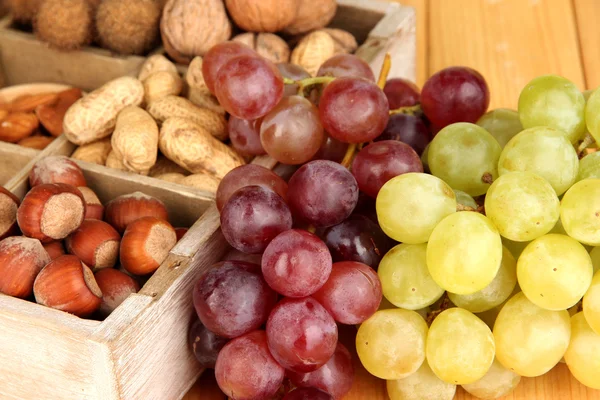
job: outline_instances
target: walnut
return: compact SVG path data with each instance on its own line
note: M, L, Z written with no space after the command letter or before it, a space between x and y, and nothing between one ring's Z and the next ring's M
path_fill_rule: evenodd
M335 43L332 37L327 33L323 31L316 31L303 38L293 51L291 57L291 62L304 68L307 72L313 76L315 76L321 65L335 54Z
M298 0L299 5L295 19L284 31L285 33L293 35L304 33L327 26L334 16L336 12L337 8L336 0Z
M235 36L232 40L240 42L255 50L258 54L275 63L288 63L290 56L290 50L287 43L277 35L270 33L256 33L248 32Z
M280 31L285 28L295 20L298 7L298 0L225 0L227 8L234 22L241 28L247 31L256 32L275 32Z

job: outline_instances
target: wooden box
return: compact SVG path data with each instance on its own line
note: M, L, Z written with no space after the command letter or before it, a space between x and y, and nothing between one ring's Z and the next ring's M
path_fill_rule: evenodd
M0 142L0 186L3 186L21 170L40 152L36 150L19 146L15 144Z
M26 399L35 398L59 400L68 399L118 400L159 399L172 400L181 398L195 382L202 371L190 350L187 341L188 328L194 313L191 298L192 286L213 264L221 259L228 247L220 231L219 214L211 196L202 194L198 190L79 161L91 188L96 190L103 202L120 194L139 190L162 199L167 203L170 213L183 223L197 220L186 235L172 250L168 258L138 294L132 295L103 322L84 320L62 312L21 300L0 295L0 399ZM339 0L340 8L332 25L349 30L367 44L360 50L376 72L386 51L393 51L394 75L414 79L414 10L395 4L373 1ZM21 198L27 190L27 176L35 161L49 155L70 155L75 147L60 137L39 154L4 186ZM268 157L258 157L253 162L273 169L276 163ZM93 85L71 82L85 88Z

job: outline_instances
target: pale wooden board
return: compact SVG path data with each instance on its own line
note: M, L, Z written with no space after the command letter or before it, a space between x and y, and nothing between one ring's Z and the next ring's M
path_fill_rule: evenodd
M40 152L37 150L22 147L15 144L0 142L0 186L5 184L15 175L31 160Z
M598 46L598 40L600 37L600 26L598 22L600 19L600 2L596 0L573 0L573 4L575 11L576 22L579 34L579 41L585 76L587 89L597 89L600 85L600 46Z

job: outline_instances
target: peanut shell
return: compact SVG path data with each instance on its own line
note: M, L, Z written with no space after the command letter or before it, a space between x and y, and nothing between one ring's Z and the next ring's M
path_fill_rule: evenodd
M149 76L143 81L146 105L163 97L170 95L179 95L183 88L183 82L178 73L174 73L167 71L157 71Z
M96 164L101 165L105 165L108 157L112 150L111 142L111 138L110 137L94 142L80 146L75 151L71 156L71 158Z
M164 55L160 54L156 54L147 58L142 66L138 75L138 79L143 82L147 78L152 74L156 72L163 71L171 72L174 74L178 74L178 70L174 63L167 59Z
M111 144L116 158L121 161L127 170L146 175L152 166L156 163L158 148L158 138L159 132L157 124L149 113L139 107L133 106L129 106L122 110L118 115L115 129L112 137Z

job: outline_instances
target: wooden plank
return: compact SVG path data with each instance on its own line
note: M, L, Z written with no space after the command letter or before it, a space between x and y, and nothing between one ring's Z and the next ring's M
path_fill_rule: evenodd
M429 0L429 74L451 65L465 65L475 68L484 75L490 87L492 108L501 107L516 108L521 89L534 77L550 73L559 74L571 80L583 90L585 85L573 8L571 0L452 0Z
M37 150L27 148L14 144L0 142L0 185L4 185L26 165L31 160L40 152Z
M600 64L600 48L598 45L598 39L600 36L600 25L597 24L600 19L600 2L596 0L573 0L573 5L575 9L576 22L579 34L579 42L581 51L586 82L587 86L586 89L594 89L600 86L600 71L598 67Z

